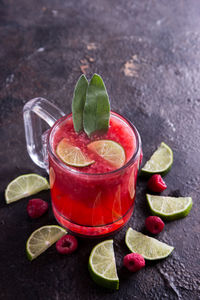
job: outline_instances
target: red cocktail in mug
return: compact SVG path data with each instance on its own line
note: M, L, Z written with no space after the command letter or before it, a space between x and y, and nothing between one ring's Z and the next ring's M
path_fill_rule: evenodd
M111 112L108 131L100 135L94 135L92 139L83 132L78 133L74 131L72 115L65 116L61 111L48 101L42 98L36 98L28 102L24 108L24 117L27 145L28 152L35 163L41 167L46 168L49 172L52 206L55 217L60 224L79 236L96 237L105 236L119 230L127 223L133 213L137 175L140 162L141 148L141 144L140 137L135 127L127 120L117 113ZM108 141L120 145L121 149L124 149L124 161L123 166L117 168L109 161L103 158L93 151L92 147L88 146L97 141L100 141L106 144ZM74 147L81 150L93 163L83 167L76 167L66 164L58 155L58 145L63 141L70 144ZM42 137L40 122L41 118L46 121L52 128Z

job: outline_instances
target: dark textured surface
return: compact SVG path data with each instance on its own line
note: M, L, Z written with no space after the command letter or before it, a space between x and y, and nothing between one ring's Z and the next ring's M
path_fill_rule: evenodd
M150 299L154 300L167 299L200 299L199 249L200 219L199 205L200 111L200 49L200 4L198 0L166 1L144 0L130 1L108 0L91 1L87 0L75 1L66 1L60 0L50 1L0 0L0 136L1 188L0 211L0 300L22 299L39 299L43 300L66 299ZM167 259L160 262L148 263L145 269L131 275L122 268L122 258L128 252L124 244L124 236L127 228L131 226L138 230L143 230L145 217L149 214L145 199L146 181L139 180L134 214L129 223L122 231L114 236L114 242L120 281L120 291L111 292L97 286L91 281L87 268L87 264L90 251L98 241L79 239L79 250L70 256L62 257L57 253L54 246L30 264L25 255L25 243L31 232L42 225L56 223L51 212L37 220L28 219L26 211L28 198L7 206L4 199L4 190L7 184L18 175L29 172L45 173L33 164L26 151L22 114L22 109L25 102L33 97L40 96L49 99L66 112L70 112L73 87L82 70L89 77L95 72L102 74L110 96L112 108L129 118L137 127L141 134L145 161L161 141L165 141L174 150L174 162L171 172L165 177L168 188L163 194L182 196L192 196L194 204L191 213L184 219L167 223L164 232L159 235L159 239L176 247L173 254ZM49 192L44 192L40 195L50 203Z

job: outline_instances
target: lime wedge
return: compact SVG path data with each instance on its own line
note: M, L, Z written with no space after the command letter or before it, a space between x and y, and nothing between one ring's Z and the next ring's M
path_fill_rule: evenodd
M68 142L66 138L63 138L59 143L57 147L56 152L60 159L65 163L71 166L78 167L83 167L88 166L94 163L95 161L89 158L82 152L80 148L77 147L72 145Z
M98 140L93 142L92 142L87 146L90 150L94 152L106 160L112 165L117 168L119 168L123 166L125 162L126 158L125 152L123 147L119 144L118 143L111 140Z
M160 145L150 158L150 160L146 162L146 163L142 169L141 170L141 174L146 175L150 175L158 173L162 175L165 175L170 169L172 165L173 161L173 153L170 147L163 142Z
M161 196L146 194L146 197L151 211L154 215L159 216L164 219L167 220L175 220L184 217L188 215L192 207L192 198L190 197L171 197Z
M53 244L63 236L67 233L65 229L59 226L55 225L47 225L49 226L44 226L39 228L32 233L27 241L26 246L26 250L29 260L33 260L46 250Z
M106 240L96 245L91 252L89 259L89 265L88 265L91 276L96 283L102 286L112 289L119 289L119 279L117 273L116 264L114 254L113 244L113 240Z
M154 238L149 237L141 233L136 231L131 228L129 228L126 233L125 240L125 242L127 246L130 250L132 252L141 254L145 259L149 260L153 260L162 259L166 257L173 251L174 247L168 245L162 242L161 242Z
M22 175L16 178L8 184L8 185L5 192L5 199L7 204L29 196L37 193L43 190L49 189L49 184L47 180L43 177L37 174L25 174L27 175Z

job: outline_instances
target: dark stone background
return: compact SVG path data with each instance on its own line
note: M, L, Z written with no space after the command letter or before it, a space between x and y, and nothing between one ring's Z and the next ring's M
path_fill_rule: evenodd
M1 166L0 177L1 181L0 216L0 300L21 299L58 299L154 299L200 299L199 246L200 219L199 205L200 111L200 2L196 0L169 1L143 0L128 1L110 0L88 1L42 0L28 1L0 0L0 158ZM192 196L194 204L191 213L184 219L167 223L164 231L157 238L176 247L173 254L165 260L147 264L146 268L135 274L129 274L122 266L123 256L129 252L123 242L126 230L130 225L137 230L143 230L145 219L149 214L145 199L146 181L138 180L135 211L128 225L119 233L114 236L114 243L121 289L117 292L111 292L95 285L88 274L87 266L89 254L92 248L99 240L89 240L79 239L79 250L70 256L62 257L57 253L54 246L32 262L28 261L25 254L25 243L32 231L43 225L56 223L51 212L37 220L31 220L27 217L26 208L28 198L10 205L5 204L4 191L8 183L17 176L29 172L36 172L44 176L45 172L33 164L26 151L22 114L23 105L31 98L39 96L49 99L67 113L71 111L71 101L74 86L82 71L89 77L95 72L101 74L106 84L111 100L112 109L129 118L137 127L141 134L145 162L162 140L170 145L174 152L174 163L172 169L165 178L168 188L163 194L181 196ZM50 202L50 192L43 192L39 195Z

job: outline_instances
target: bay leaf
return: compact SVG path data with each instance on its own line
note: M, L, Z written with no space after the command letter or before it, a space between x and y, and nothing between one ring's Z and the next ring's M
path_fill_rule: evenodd
M90 82L87 90L86 97L85 105L83 113L83 124L84 130L88 136L90 136L94 133L99 132L99 133L107 131L109 126L110 112L110 106L109 99L106 88L104 84L103 80L100 75L96 74L94 74Z
M73 96L72 107L72 115L74 128L76 132L81 132L79 131L83 130L83 112L85 104L86 98L86 94L88 86L88 82L86 77L83 73L78 80L75 87Z

